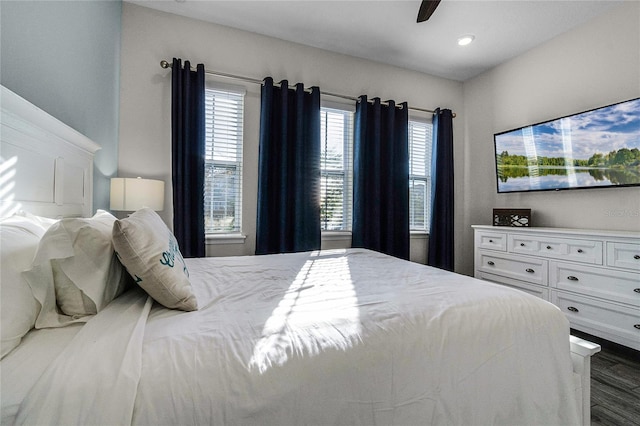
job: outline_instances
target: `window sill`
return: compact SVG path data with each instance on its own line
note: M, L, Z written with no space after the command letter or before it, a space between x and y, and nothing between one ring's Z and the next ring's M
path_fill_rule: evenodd
M336 241L349 240L353 237L351 231L322 231L321 236L322 241ZM428 231L410 231L410 239L427 239L429 235Z
M429 235L428 231L410 231L410 238L413 239L428 239Z
M207 245L238 244L244 244L246 239L246 235L233 233L235 234L208 234L204 237ZM344 241L351 240L353 234L349 231L323 231L320 238L324 241ZM428 232L424 231L410 231L410 239L428 239Z
M247 236L239 233L234 233L232 234L207 234L205 237L205 241L206 245L236 244L244 244Z
M351 231L321 231L321 240L326 241L350 241L352 237Z

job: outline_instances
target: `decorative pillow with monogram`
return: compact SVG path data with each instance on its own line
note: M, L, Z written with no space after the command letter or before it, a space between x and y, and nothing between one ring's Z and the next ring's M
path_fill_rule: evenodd
M148 293L154 300L168 308L193 311L198 309L197 301L192 289L187 268L174 236L157 213L149 208L144 208L133 213L127 218L114 221L112 236L114 248L120 261L125 267L136 283Z

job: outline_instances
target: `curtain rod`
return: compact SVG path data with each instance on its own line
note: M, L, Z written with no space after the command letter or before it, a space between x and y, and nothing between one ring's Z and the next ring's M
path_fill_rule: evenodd
M254 78L221 72L217 71L213 71L205 70L205 74L238 80L261 85L263 82L263 80L259 80ZM355 97L339 94L328 92L321 91L321 94L334 97L341 98L347 100L358 102L360 100ZM432 114L436 112L428 109L413 107L408 107L408 109ZM165 69L172 68L172 64L165 60L160 60L160 66ZM452 112L452 115L455 119L456 114Z

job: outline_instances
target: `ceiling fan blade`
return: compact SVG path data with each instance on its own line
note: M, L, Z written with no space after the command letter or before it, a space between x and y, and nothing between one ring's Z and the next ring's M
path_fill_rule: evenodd
M439 4L441 0L423 0L420 7L417 18L417 23L423 22L429 19L436 9Z

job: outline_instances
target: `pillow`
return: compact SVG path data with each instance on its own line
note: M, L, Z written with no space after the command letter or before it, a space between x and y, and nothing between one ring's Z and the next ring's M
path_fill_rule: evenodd
M0 331L1 339L0 346L1 358L8 354L11 350L18 346L23 336L34 326L39 310L39 306L29 286L21 275L22 271L29 268L36 252L39 241L46 229L29 218L15 215L0 222L0 292L1 296L0 315Z
M188 311L197 310L197 300L192 290L187 268L174 236L157 213L149 208L144 208L133 213L127 218L115 221L113 229L113 244L120 260L137 283L155 300L166 307Z
M84 322L101 310L112 300L124 291L130 279L117 259L112 245L111 232L115 217L106 211L99 210L92 218L69 218L60 220L48 229L41 240L30 270L24 272L24 276L41 306L41 310L35 323L36 328L57 327L76 322Z
M16 213L17 216L21 216L28 219L32 222L37 224L44 228L45 231L52 225L60 219L46 218L48 217L37 216L25 211L21 210Z

